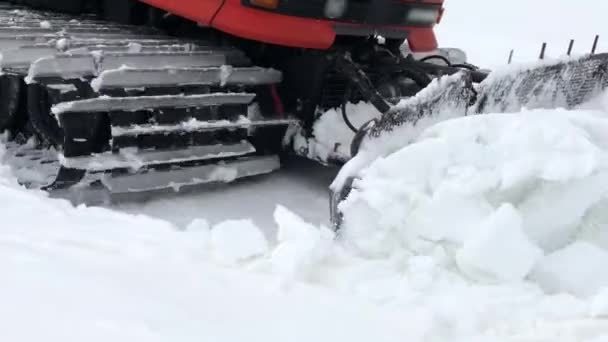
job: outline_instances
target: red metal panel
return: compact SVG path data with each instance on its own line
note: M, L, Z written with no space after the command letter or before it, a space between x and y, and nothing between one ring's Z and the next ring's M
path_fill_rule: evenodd
M225 4L212 22L212 26L222 31L241 37L273 44L295 47L322 49L327 49L334 43L335 33L330 22L326 21L288 16L242 6L240 0L226 0Z
M408 42L410 49L414 52L428 52L437 49L438 45L437 39L435 34L432 28L413 28L409 30Z
M279 45L304 48L321 49L329 49L337 36L333 27L335 23L331 21L294 17L283 15L242 6L239 0L227 0L215 18L211 25L220 30L243 38ZM391 27L395 29L402 29L410 34L408 40L412 50L418 52L431 51L437 48L437 41L432 28ZM440 2L443 0L429 0L435 2Z
M213 17L222 6L223 0L139 0L157 8L159 8L176 15L202 24L209 25Z
M243 6L239 0L139 0L148 4L193 21L214 27L224 32L248 39L274 44L293 47L317 49L327 49L331 47L336 36L332 21L295 17L288 16ZM437 42L433 30L429 28L392 27L396 29L402 29L408 31L410 48L414 51L429 51L437 48ZM442 3L444 0L425 0L429 3ZM413 3L421 0L412 0Z

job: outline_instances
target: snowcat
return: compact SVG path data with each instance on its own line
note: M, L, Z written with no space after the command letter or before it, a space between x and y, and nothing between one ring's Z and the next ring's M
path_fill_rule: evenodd
M338 203L347 196L359 169L391 148L376 149L376 154L357 155L360 149L389 142L392 147L407 145L411 137L399 135L400 128L419 126L447 103L465 108L464 115L493 111L508 112L524 107L576 107L605 87L608 56L600 54L565 60L494 75L467 63L465 54L457 49L439 49L433 29L444 14L443 0L17 0L0 2L0 48L2 73L0 77L0 130L10 132L22 166L48 173L43 178L25 182L28 186L75 194L129 194L221 182L269 173L281 167L279 158L295 129L309 138L320 112L339 107L345 124L356 134L350 151L354 159L345 166L332 186L332 217L337 227L341 221ZM350 122L345 103L361 101L370 102L383 115L358 128ZM48 150L58 151L49 158Z

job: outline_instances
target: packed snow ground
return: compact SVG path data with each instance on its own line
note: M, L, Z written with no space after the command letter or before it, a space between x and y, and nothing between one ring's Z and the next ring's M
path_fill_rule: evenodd
M197 192L157 197L145 202L126 202L112 207L118 210L134 214L141 214L166 220L181 228L185 227L195 218L204 218L213 225L227 219L252 219L259 227L263 228L267 236L273 240L278 226L274 223L273 214L277 204L286 206L308 221L317 224L326 224L329 220L328 187L337 172L338 167L327 167L305 159L294 158L286 161L282 169L270 175L248 179L232 184L228 187L221 186Z

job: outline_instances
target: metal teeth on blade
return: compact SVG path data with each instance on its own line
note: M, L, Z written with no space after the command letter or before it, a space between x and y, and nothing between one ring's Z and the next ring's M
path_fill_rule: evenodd
M604 53L563 60L558 60L529 68L505 73L492 73L485 81L480 84L478 100L475 106L474 110L478 112L515 112L524 107L529 109L562 107L568 109L574 108L581 105L595 97L608 87L608 53Z

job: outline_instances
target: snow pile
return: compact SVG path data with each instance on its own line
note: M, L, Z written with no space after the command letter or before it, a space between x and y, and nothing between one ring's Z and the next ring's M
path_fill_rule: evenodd
M395 310L418 340L445 341L592 341L607 336L608 322L597 318L604 317L606 310L606 290L588 298L579 298L567 293L547 294L535 284L521 280L542 258L543 251L526 237L522 228L522 221L514 207L507 204L502 206L483 222L486 232L480 232L462 248L425 240L410 241L410 248L395 249L391 255L368 257L353 249L346 229L342 233L344 238L331 239L331 234L323 228L307 224L284 208L278 207L274 216L280 226L279 244L270 255L270 260L263 258L256 262L255 270L281 276L283 290L290 292L302 281L325 287L356 298L364 298L388 310ZM511 224L520 225L520 229L509 230ZM457 266L461 263L465 265L466 271ZM588 260L580 260L582 268Z
M606 263L608 260L608 251L588 242L575 242L548 255L537 264L530 278L542 285L547 292L554 293L568 291L576 295L589 297L595 295L604 287L608 287L608 276L605 271Z
M523 230L521 216L511 204L504 204L481 223L478 234L471 234L470 238L465 240L462 247L456 254L456 262L465 274L483 281L488 280L517 281L523 279L532 269L535 264L542 257L543 253L541 249L533 244L526 236ZM511 256L517 250L517 259Z
M294 152L295 151L309 158L323 162L338 161L344 162L351 158L350 147L355 134L348 126L344 120L341 108L335 108L322 113L320 117L315 121L313 128L313 137L305 137L303 134L299 133L293 137ZM356 104L350 103L346 104L347 117L354 127L358 128L367 122L381 115L371 103L361 102Z
M384 341L418 340L432 326L421 324L413 329L402 324L402 319L414 319L405 313L397 314L392 310L376 306L364 299L338 294L330 290L304 284L295 284L287 291L281 288L279 279L274 276L253 274L220 267L216 264L247 265L266 256L267 241L250 221L226 221L211 228L205 219L196 220L181 232L172 223L140 215L129 215L102 208L74 207L66 201L51 199L41 192L26 190L17 185L7 166L0 164L0 267L2 274L0 285L0 341L69 341L114 342L205 341L229 342L254 341L340 341L365 342L377 339ZM279 262L278 251L273 258ZM0 143L0 155L5 147ZM301 250L304 257L308 250Z
M403 221L388 221L370 206L360 205L362 225L369 225L370 230L345 229L338 238L330 229L309 224L280 205L274 213L279 230L274 246L250 220L229 220L211 226L206 219L195 219L182 232L171 223L139 215L128 215L101 208L73 207L65 201L48 199L43 193L20 189L6 166L0 166L0 216L0 267L3 275L0 290L0 340L13 341L210 341L389 341L599 341L608 330L608 322L599 318L606 316L606 286L588 299L563 293L548 295L532 282L519 281L532 268L556 284L573 284L571 279L556 278L554 269L574 265L568 255L547 259L536 242L528 237L527 221L516 201L500 204L498 194L476 197L488 188L488 180L468 178L478 176L472 170L461 174L458 167L444 174L452 185L467 183L476 187L448 187L435 202L428 200L412 222L418 230L404 231ZM437 174L424 174L423 164L411 164L421 170L416 179L415 168L386 169L385 181L399 181L383 194L365 194L370 204L385 198L393 202L387 208L392 218L398 218L397 205L405 213L412 211L403 205L415 189L421 190L419 200L442 184ZM594 246L592 258L603 245L592 245L596 236L603 236L603 206L598 204L585 218L578 243ZM523 198L532 185L510 192L512 198ZM429 161L447 156L467 158L452 150L452 154L428 155ZM589 274L580 265L593 265L586 260L578 260L581 275ZM467 130L457 130L452 132L466 142ZM499 149L478 158L490 162ZM558 173L585 179L585 172ZM374 254L374 245L380 243L389 248ZM564 156L581 155L581 150L572 149ZM236 197L224 204L232 210ZM398 152L417 149L418 143ZM411 183L396 176L410 176ZM444 135L430 136L424 139L439 139ZM377 237L368 234L379 227ZM413 184L418 178L428 182ZM392 224L390 235L385 228Z
M259 228L250 220L230 220L219 223L211 229L211 241L215 258L219 261L226 264L236 264L240 262L249 260L255 257L263 256L268 250L268 242Z
M305 222L299 217L280 205L276 210L274 216L279 228L277 239L279 244L272 253L271 262L274 270L278 272L284 276L286 280L292 280L296 279L305 280L311 280L317 267L331 255L331 250L335 236L334 232L322 226L320 229Z
M349 198L340 206L345 217L342 238L362 255L375 258L404 253L427 255L438 246L446 250L451 267L471 279L488 283L497 283L533 280L549 293L566 292L585 297L593 295L608 284L608 273L600 271L608 261L608 248L605 238L608 233L608 218L602 209L608 204L608 119L603 111L538 110L513 114L494 114L469 117L443 122L425 131L416 143L375 162L361 173Z
M48 21L44 20L45 21L40 21L40 28L45 29L50 29L52 28L52 24Z
M608 317L608 288L604 288L596 295L592 302L591 309L591 313L590 313L592 317Z

